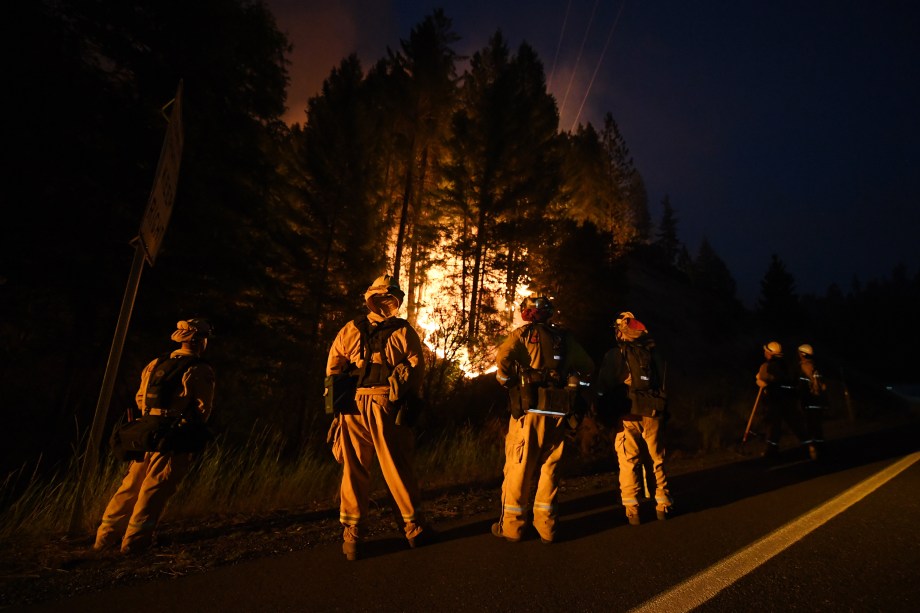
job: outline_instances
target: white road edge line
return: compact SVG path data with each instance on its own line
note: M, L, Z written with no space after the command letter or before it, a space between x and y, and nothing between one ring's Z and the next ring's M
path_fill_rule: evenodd
M822 505L788 523L744 549L704 570L667 591L630 610L630 613L688 612L706 602L753 570L867 496L915 463L920 459L920 452L915 452L868 478Z

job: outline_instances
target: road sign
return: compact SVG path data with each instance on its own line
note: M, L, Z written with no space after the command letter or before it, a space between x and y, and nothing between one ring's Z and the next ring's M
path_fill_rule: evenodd
M174 202L182 153L184 135L183 133L181 100L182 86L181 80L171 109L168 128L163 144L153 186L141 224L139 236L149 265L153 266L170 218Z

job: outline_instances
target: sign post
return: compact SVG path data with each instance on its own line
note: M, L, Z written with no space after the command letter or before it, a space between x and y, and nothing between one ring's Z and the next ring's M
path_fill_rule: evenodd
M180 81L168 120L168 127L161 150L154 182L140 227L139 236L133 241L135 252L127 286L123 299L110 352L85 451L70 523L71 534L78 531L83 520L82 489L98 466L99 447L102 437L130 320L134 305L145 260L153 266L172 211L176 191L183 144L182 109L181 105L182 85Z

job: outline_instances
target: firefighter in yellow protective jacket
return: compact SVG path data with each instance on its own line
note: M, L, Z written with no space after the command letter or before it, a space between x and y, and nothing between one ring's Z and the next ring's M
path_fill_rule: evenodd
M558 465L563 454L566 430L574 425L570 420L577 419L577 405L582 388L587 385L594 370L594 362L570 333L549 323L554 311L550 300L543 296L530 296L521 303L521 316L526 323L513 331L497 349L497 380L509 389L511 415L505 442L505 459L500 518L492 527L492 534L511 542L521 541L528 521L528 509L533 478L537 475L537 487L532 509L533 525L545 545L556 539L557 525Z
M140 460L131 462L127 474L106 508L96 534L94 549L98 551L120 547L121 553L135 553L145 550L151 545L155 529L168 501L188 471L195 453L183 451L147 451ZM143 369L140 386L136 395L136 404L142 415L168 419L173 418L202 423L207 421L212 411L215 386L215 374L211 366L200 359L208 344L211 327L204 319L180 320L170 339L181 344L180 348L170 353L168 361L154 359ZM156 398L149 386L156 367L167 362L185 362L176 373L178 381L169 397Z
M371 469L375 453L384 479L400 513L406 538L411 548L425 542L433 534L423 524L419 486L411 464L407 425L402 425L402 413L411 397L418 398L424 374L424 362L420 337L405 320L396 317L404 296L395 279L386 274L375 280L364 295L369 314L345 325L338 333L329 352L326 376L349 373L358 378L355 406L338 414L334 446L337 458L344 466L340 492L340 521L343 526L343 552L348 560L356 560L360 554L360 544L366 535L364 523L368 514Z

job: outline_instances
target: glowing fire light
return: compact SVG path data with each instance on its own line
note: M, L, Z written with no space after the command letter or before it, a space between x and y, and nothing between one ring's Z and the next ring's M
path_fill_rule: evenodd
M429 270L425 282L417 288L416 327L423 341L439 359L446 359L455 363L465 377L471 378L495 372L494 359L485 360L486 366L479 366L474 363L463 340L465 339L464 318L460 307L464 303L460 295L460 289L454 280L460 278L461 264L459 260L445 257L446 252L432 254L433 264ZM482 288L494 297L496 310L505 314L504 321L511 319L511 324L505 331L522 325L516 302L508 303L504 298L504 286L498 273L487 273ZM522 284L515 289L515 296L524 297L528 295L528 285ZM490 356L494 357L495 346L489 349Z

